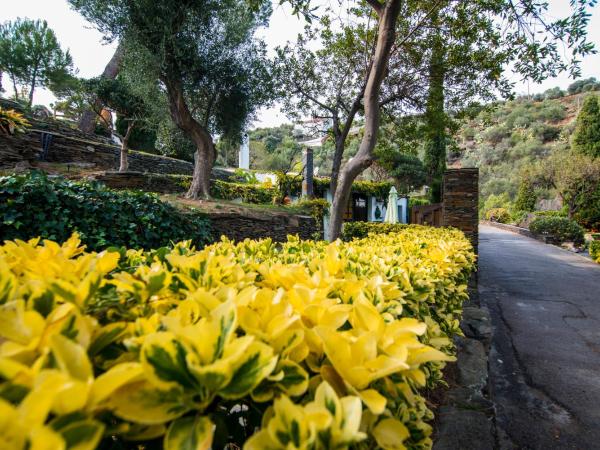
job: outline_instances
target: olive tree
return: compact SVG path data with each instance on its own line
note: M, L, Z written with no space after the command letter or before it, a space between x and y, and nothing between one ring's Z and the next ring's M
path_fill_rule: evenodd
M569 17L552 20L547 17L547 3L539 0L498 1L480 0L471 2L384 0L366 0L367 12L359 6L351 10L363 24L374 23L371 40L367 31L362 34L369 45L361 45L362 63L349 66L358 70L356 77L350 79L344 70L331 87L341 86L342 95L319 92L316 88L308 96L304 89L289 90L303 97L302 103L312 102L317 116L322 111L334 116L329 99L343 98L347 92L361 96L355 110L361 115L363 132L358 152L341 167L335 181L329 233L333 239L339 236L353 180L374 162L378 131L382 112L411 103L422 108L429 103L432 116L440 115L440 108L449 103L444 94L450 89L475 96L489 92L489 86L505 89L509 86L501 77L503 69L510 64L523 76L538 81L567 69L574 76L579 73L578 59L593 50L593 45L587 41L586 28L589 17L586 9L589 5L583 0L571 2L572 12ZM437 163L431 177L439 175L441 158L445 156L445 145L439 145L430 152L430 164ZM316 75L317 82L328 77L315 70L297 70L299 74ZM351 117L353 103L339 102L346 118ZM319 59L317 52L314 57L307 54L304 58L308 69ZM444 125L437 116L432 122L434 129ZM431 86L424 96L422 85ZM436 78L438 82L437 93L435 87ZM488 88L481 91L478 86Z
M137 48L139 55L146 63L147 70L155 74L166 92L170 114L173 121L194 143L196 148L193 179L187 196L191 198L208 198L211 172L216 155L212 134L238 135L250 115L270 98L269 73L264 44L253 36L257 28L265 24L271 10L269 4L256 4L254 8L240 0L167 0L163 1L137 0L70 0L71 4L111 39L123 39Z

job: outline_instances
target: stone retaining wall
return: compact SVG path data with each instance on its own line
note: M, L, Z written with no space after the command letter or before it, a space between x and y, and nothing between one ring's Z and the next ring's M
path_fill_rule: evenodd
M257 239L270 238L276 242L282 242L286 241L288 235L297 235L302 239L312 239L314 235L318 230L315 220L309 216L281 214L273 214L247 215L232 213L207 213L211 223L213 232L217 238L223 235L235 241L241 241L245 239Z
M183 175L166 175L154 173L145 173L132 171L124 172L106 171L106 172L95 174L90 178L103 183L108 187L114 189L129 189L166 194L175 193L182 193L186 191L191 181L191 176Z
M98 170L114 170L118 168L120 147L107 138L95 135L89 135L72 128L68 124L57 120L37 121L32 119L32 128L25 133L12 136L0 135L0 168L9 169L24 161L31 164L37 161L44 161L58 163L85 163ZM155 155L131 150L129 154L129 169L133 171L170 174L193 175L193 163L159 155ZM51 137L51 142L45 155L42 146L42 138L44 134Z

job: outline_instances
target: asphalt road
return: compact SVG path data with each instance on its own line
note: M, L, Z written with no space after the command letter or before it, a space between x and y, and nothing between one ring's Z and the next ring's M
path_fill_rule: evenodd
M490 359L491 397L496 405L498 436L501 448L513 449L600 449L600 266L568 251L512 233L486 226L480 226L480 258L479 289L481 302L490 309L494 331Z

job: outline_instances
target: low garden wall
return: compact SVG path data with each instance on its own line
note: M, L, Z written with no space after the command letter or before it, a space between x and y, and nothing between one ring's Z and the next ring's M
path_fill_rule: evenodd
M242 241L245 239L259 239L270 238L276 242L285 242L288 235L297 235L302 239L313 239L320 230L317 226L315 219L309 216L271 213L265 212L260 214L240 213L207 213L213 232L213 236L217 239L221 236L225 236L230 239L236 241Z

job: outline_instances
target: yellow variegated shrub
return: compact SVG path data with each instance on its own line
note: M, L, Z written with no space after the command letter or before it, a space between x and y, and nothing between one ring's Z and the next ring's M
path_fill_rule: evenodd
M7 242L0 248L0 448L94 449L100 445L136 448L142 442L160 443L166 448L224 448L230 443L247 449L426 448L431 446L429 421L432 417L421 391L439 382L444 364L454 359L451 337L460 332L458 324L474 256L469 243L459 231L412 226L397 233L371 236L348 243L303 241L293 238L281 245L267 240L235 243L225 240L197 252L184 242L168 250L86 253L75 235L62 245L47 241Z

